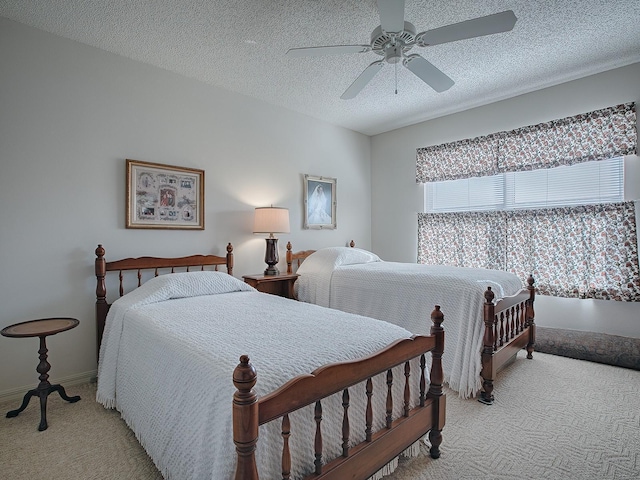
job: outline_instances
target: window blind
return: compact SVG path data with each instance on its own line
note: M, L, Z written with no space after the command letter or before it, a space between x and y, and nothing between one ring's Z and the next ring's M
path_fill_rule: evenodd
M529 171L513 172L491 176L426 183L425 188L425 212L445 212L491 210L507 210L619 202L624 200L624 157L583 163L575 165Z

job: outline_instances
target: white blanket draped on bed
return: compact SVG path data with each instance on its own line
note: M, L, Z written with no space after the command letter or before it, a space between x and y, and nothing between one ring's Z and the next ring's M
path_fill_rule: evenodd
M296 272L300 274L295 286L298 300L384 320L397 324L416 334L430 333L430 315L435 305L440 305L445 315L446 346L443 358L445 381L464 398L474 396L481 387L481 353L483 344L484 328L482 306L486 289L490 286L498 299L515 294L522 288L522 281L516 276L507 272L493 270L390 262L382 261L372 253L347 247L334 247L319 250L307 258Z
M296 375L307 373L324 364L363 357L384 347L396 339L409 337L411 332L392 324L261 293L225 273L198 272L164 275L151 280L114 303L109 312L100 353L97 401L108 407L117 408L165 477L169 479L191 479L224 480L232 478L236 462L235 449L232 439L232 373L242 354L248 354L258 373L256 392L262 396ZM298 457L293 457L292 478L299 478L313 466L313 405L291 415L292 435L290 440L293 453L304 450L306 464L302 466ZM260 427L257 457L261 478L270 479L279 476L282 441L278 421ZM324 401L325 458L335 458L340 452L341 422L330 423L331 411L342 412L341 397L340 393ZM365 391L351 393L352 442L357 442L364 429ZM373 385L380 391L385 391L384 378L376 378ZM384 418L376 419L378 429L382 426ZM395 383L401 392L402 381ZM378 411L385 411L382 402Z

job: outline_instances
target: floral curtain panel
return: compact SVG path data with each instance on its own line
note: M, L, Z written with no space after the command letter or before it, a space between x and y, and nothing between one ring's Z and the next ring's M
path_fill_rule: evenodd
M590 298L629 301L640 301L640 274L638 270L638 256L634 202L619 203L533 210L426 214L419 214L418 262L423 263L499 269L509 271L524 279L530 274L534 276L539 293L563 297Z
M609 158L637 153L637 124L635 103L628 103L596 111L486 136L418 149L416 165L416 182L421 183L491 175L504 172L547 168Z
M475 212L443 213L419 214L418 221L418 263L431 264L440 264L478 268L504 269L505 264L506 242L506 220L501 212L489 211Z

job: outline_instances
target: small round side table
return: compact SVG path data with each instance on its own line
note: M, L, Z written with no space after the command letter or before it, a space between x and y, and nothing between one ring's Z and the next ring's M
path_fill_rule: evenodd
M46 408L48 395L53 392L57 392L66 401L74 403L80 400L80 396L69 397L62 386L58 384L52 385L48 380L48 372L51 367L47 360L46 337L74 328L79 324L79 320L72 318L46 318L18 323L4 328L0 332L3 336L16 338L39 337L40 341L39 357L40 362L35 370L40 374L39 378L40 382L38 386L25 394L22 404L18 409L10 411L6 414L7 418L15 417L26 408L32 396L38 396L40 400L41 419L38 430L43 431L47 429Z

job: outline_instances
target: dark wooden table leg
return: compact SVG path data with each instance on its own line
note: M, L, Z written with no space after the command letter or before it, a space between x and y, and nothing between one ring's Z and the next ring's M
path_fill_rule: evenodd
M73 403L74 403L80 400L82 398L79 396L75 396L69 397L66 393L65 389L59 384L55 384L57 385L51 385L49 394L50 393L55 391L58 392L62 399L68 402Z
M46 410L48 394L48 391L41 390L39 393L41 418L38 428L39 431L45 431L48 427L46 415Z
M38 396L38 389L32 389L25 394L23 401L21 405L18 409L10 411L6 414L6 418L11 418L15 417L24 410L27 406L32 396Z
M40 336L40 348L38 352L40 361L36 370L40 374L39 378L40 382L37 388L31 390L25 394L22 404L18 409L10 411L6 414L7 418L15 417L25 409L33 396L38 396L40 400L41 419L38 430L43 431L48 428L46 416L47 399L49 394L53 392L58 392L62 399L71 403L75 403L82 398L78 396L69 397L63 387L59 384L51 385L48 379L48 372L51 367L47 360L48 354L48 350L46 346L45 336Z

